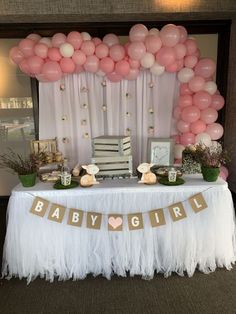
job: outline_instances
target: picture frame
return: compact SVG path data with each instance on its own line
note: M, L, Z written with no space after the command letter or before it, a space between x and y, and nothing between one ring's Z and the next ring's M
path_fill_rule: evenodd
M169 138L148 138L148 161L151 163L156 164L162 166L166 166L173 165L174 163L174 140Z

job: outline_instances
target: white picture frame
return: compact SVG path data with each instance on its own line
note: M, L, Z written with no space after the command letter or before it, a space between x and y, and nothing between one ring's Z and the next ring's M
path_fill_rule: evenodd
M169 138L148 138L148 162L158 165L162 166L166 166L173 165L174 163L174 155L173 151L174 147L174 140Z

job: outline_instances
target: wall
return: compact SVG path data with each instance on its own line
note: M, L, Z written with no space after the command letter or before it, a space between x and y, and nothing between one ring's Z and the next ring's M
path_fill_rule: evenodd
M143 21L148 20L152 21L157 20L163 21L180 20L197 20L232 19L232 24L230 44L229 69L226 114L225 143L228 147L232 147L232 161L230 167L231 175L229 180L230 188L236 192L236 160L235 138L231 135L236 133L236 41L236 1L232 0L142 0L138 1L132 0L88 0L78 1L74 0L68 1L64 0L52 1L43 0L39 1L29 0L2 0L0 3L0 23L41 22L55 22L59 23L66 22L91 22L95 21L99 22L104 21Z

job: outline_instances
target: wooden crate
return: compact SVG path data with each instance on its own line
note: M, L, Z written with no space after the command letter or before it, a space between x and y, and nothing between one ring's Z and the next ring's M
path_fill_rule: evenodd
M50 152L55 153L57 150L57 140L56 138L54 139L36 140L32 140L31 143L31 152L35 154L42 152Z
M95 176L130 176L132 173L132 156L118 156L110 157L112 156L108 157L95 157L91 159L91 163L95 164L100 168L99 173Z
M111 156L126 156L131 155L131 138L126 136L101 136L93 139L92 141L93 157L97 157L102 156L100 157Z

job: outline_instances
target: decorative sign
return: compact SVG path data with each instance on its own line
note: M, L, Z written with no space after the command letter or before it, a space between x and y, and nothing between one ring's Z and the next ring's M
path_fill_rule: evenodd
M108 230L111 231L122 231L123 227L123 215L115 214L112 214L108 215Z
M128 227L129 231L144 229L144 224L143 215L148 215L151 227L154 228L166 225L165 213L164 210L168 209L170 217L171 217L173 222L177 222L188 217L184 208L184 202L188 201L195 213L197 213L207 208L207 204L203 196L203 192L192 196L187 199L168 206L168 207L156 209L146 212L142 212L123 214L104 214L96 212L86 212L81 209L70 208L68 213L67 224L74 227L81 227L85 214L86 216L86 228L99 230L101 227L103 216L107 216L107 227L108 231L124 231L124 219L127 219ZM51 203L49 201L39 197L35 197L29 213L42 217L44 217L50 204L48 219L55 222L62 223L63 220L66 214L66 207L57 204Z
M176 221L186 218L186 215L182 202L180 202L175 204L174 204L168 207L171 217L173 221Z
M189 197L189 202L192 208L195 212L196 213L208 207L207 206L207 205L204 198L203 197L202 193L200 193L195 195L190 198Z
M149 216L151 225L153 227L158 227L162 225L165 225L166 223L164 215L163 209L156 209L158 210L153 210L149 212Z

